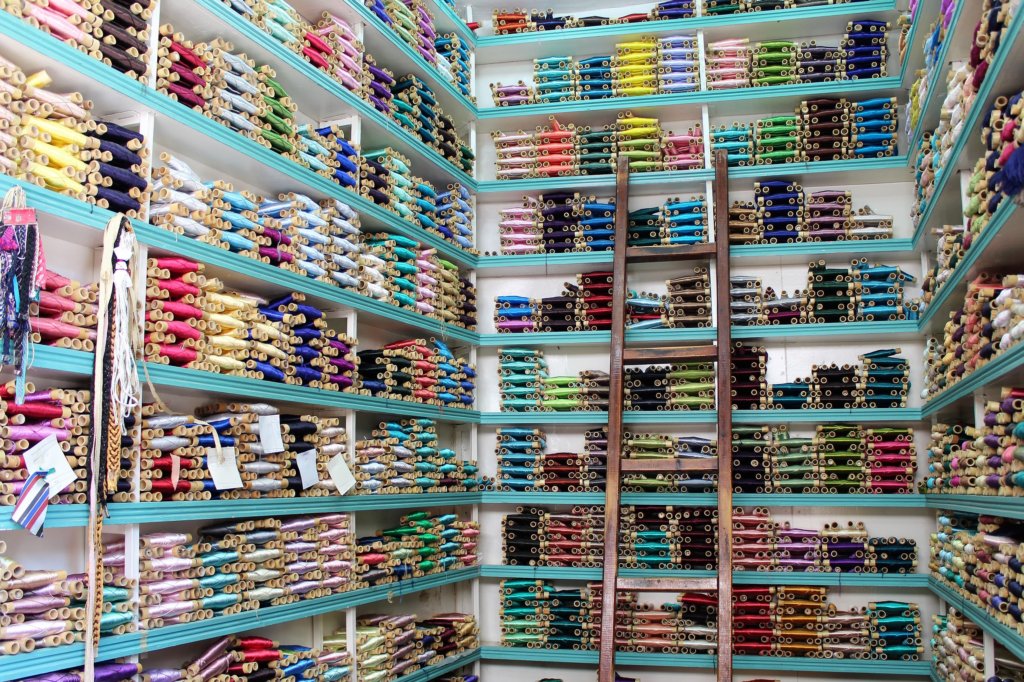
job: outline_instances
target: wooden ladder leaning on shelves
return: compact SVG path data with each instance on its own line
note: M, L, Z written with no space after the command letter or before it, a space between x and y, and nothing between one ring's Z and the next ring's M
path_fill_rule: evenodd
M606 479L604 559L601 601L601 631L598 682L614 682L616 604L618 591L648 592L710 591L718 594L717 653L717 682L732 682L732 478L731 347L730 324L728 214L728 172L726 154L720 149L714 155L714 221L717 237L714 244L643 247L628 247L628 160L620 156L616 171L616 200L613 272L612 330L610 356L610 389L608 415L608 450ZM718 480L718 565L717 578L618 578L621 475L629 472L717 472ZM694 361L717 362L717 458L651 460L622 459L623 414L623 382L625 366ZM686 261L711 258L716 260L715 288L717 337L714 345L643 348L626 348L625 341L627 284L627 267L629 263Z

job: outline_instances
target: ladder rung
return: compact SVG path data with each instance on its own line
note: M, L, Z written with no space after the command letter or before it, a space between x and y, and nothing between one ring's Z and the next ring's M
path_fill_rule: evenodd
M640 592L654 592L691 590L712 591L718 591L718 580L716 576L711 578L618 578L616 582L617 590Z
M635 263L665 262L703 259L716 256L716 245L712 243L702 243L700 244L693 244L669 246L654 246L632 247L627 248L626 260Z
M624 472L706 472L716 472L718 468L718 457L709 457L707 458L681 458L649 459L622 459L619 468Z
M643 364L704 361L708 362L717 360L718 348L712 344L707 346L685 346L638 348L628 348L623 350L623 364Z

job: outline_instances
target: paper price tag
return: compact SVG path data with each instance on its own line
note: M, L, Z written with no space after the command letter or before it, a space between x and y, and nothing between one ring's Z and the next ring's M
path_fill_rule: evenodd
M355 486L356 481L345 460L344 456L340 453L333 456L328 465L328 472L338 491L339 495L344 495Z
M60 446L55 436L51 435L44 439L28 450L23 453L26 468L29 472L46 471L53 470L46 477L51 500L69 486L76 481L76 476Z
M315 449L311 449L306 451L298 453L296 457L302 487L304 490L317 485L320 481L317 469L317 453Z
M275 414L273 415L261 415L259 418L259 435L264 454L270 454L282 452L285 450L282 438L280 419L279 415Z
M213 479L215 488L219 490L226 490L244 487L238 469L235 449L231 447L223 447L219 457L215 448L207 448L206 452L208 469Z

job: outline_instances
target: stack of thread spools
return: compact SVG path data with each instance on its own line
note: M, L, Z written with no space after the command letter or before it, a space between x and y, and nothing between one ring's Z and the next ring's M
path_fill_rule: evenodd
M177 623L187 623L325 596L353 589L358 584L352 574L353 558L352 532L347 514L328 514L320 516L254 519L212 525L201 528L195 538L189 533L148 533L140 538L142 549L140 591L143 600L139 620L141 630L151 630Z
M392 117L408 130L412 132L425 144L459 167L468 172L472 172L474 159L467 141L458 134L455 120L440 109L435 92L423 81L411 73L398 79L390 86L392 95L390 103L393 108Z
M270 679L314 679L335 681L348 679L351 671L350 658L347 651L330 652L299 645L282 644L260 636L248 635L233 635L208 644L201 654L188 660L179 667L152 667L140 666L142 679L171 681L188 679L200 673L210 675L213 680L225 678L242 682L253 682Z
M86 628L86 606L89 596L88 575L59 569L29 569L8 553L6 543L0 539L0 578L5 586L0 596L0 606L11 619L0 633L0 657L31 652L38 649L61 647L83 641ZM106 634L122 634L134 631L135 613L131 596L135 582L125 577L123 561L123 543L105 543L104 554L111 552L111 559L103 576L103 612L100 616L100 630ZM120 561L115 557L120 552Z
M349 23L337 15L324 11L316 25L306 28L303 43L291 43L299 48L303 57L326 73L348 90L365 99L369 97L368 88L368 80L364 74L369 72L368 64L365 68L362 56L366 50Z
M575 375L549 376L542 349L503 348L498 350L499 366L499 387L502 411L598 411L608 409L608 376L606 372L595 370L583 370Z
M704 437L692 436L674 436L655 433L639 433L626 431L623 435L622 451L624 459L663 460L692 460L713 457L716 450L716 443ZM639 492L647 491L670 492L704 492L714 489L717 473L709 473L666 472L627 472L622 478L622 486L624 490Z
M702 243L707 240L707 211L706 198L702 194L687 198L670 198L661 206L631 211L629 215L629 245L634 246L652 246Z
M332 457L346 452L347 434L339 418L304 414L282 414L276 406L259 403L219 403L204 406L192 414L161 413L152 403L142 407L141 470L141 499L145 502L172 500L238 499L262 497L323 496L333 494L334 486L327 467ZM213 435L215 429L222 447L234 447L243 487L231 490L217 490L206 466L206 458L215 446ZM299 457L311 457L319 481L307 487L299 472ZM279 430L280 446L269 431ZM176 468L179 477L176 483L172 473Z
M24 400L18 401L15 382L0 385L0 422L4 437L2 441L4 452L0 469L0 505L11 506L15 505L31 473L24 459L24 452L53 435L75 475L75 480L64 490L54 496L49 503L67 503L84 504L86 500L87 463L90 455L91 432L91 391L62 388L41 389L31 382L26 383Z
M92 102L76 92L60 93L45 89L52 84L49 75L44 71L27 75L16 65L0 56L0 77L11 100L5 104L0 130L4 135L0 167L6 175L137 219L148 194L146 151L142 134L112 123L91 116Z
M40 3L29 0L13 0L4 5L2 9L22 18L31 25L46 32L120 72L144 82L147 72L149 35L148 22L152 15L154 3L150 1L126 3L116 2L98 3Z
M359 583L371 585L386 584L476 565L477 560L476 550L480 527L477 522L460 520L457 514L432 515L425 511L416 511L402 516L399 526L382 530L373 535L361 536L356 541L354 570Z
M750 373L741 376L742 381L738 382L734 373L734 404L743 409L789 409L809 407L817 409L891 408L905 407L909 385L909 366L905 358L897 357L899 349L884 349L859 355L860 362L856 365L844 364L812 365L810 378L791 382L768 384L764 375L765 363L757 361L763 356L763 349L744 350L741 343L736 345L738 352L733 355L734 372L737 365L737 355L742 356L744 365L755 364ZM737 390L737 385L743 386L742 391Z
M851 193L847 190L827 190L807 192L798 184L791 181L767 181L754 182L754 201L734 201L729 210L729 242L736 245L812 241L837 241L851 239L885 239L893 236L893 215L875 215L867 206L854 212Z
M475 616L461 613L443 613L424 619L418 618L416 614L393 615L375 614L360 614L356 621L356 662L362 679L399 679L427 666L438 665L479 647L479 630ZM325 649L341 652L347 647L347 633L343 630L325 638Z
M928 474L921 482L922 490L931 493L941 493L1014 497L1024 495L1024 453L1019 454L1017 449L1024 434L1024 428L1019 425L1024 410L1024 389L1003 387L998 400L987 400L981 422L975 425L956 423L950 424L938 423L933 426L929 448Z
M150 258L147 268L147 309L145 357L147 361L330 390L345 390L354 386L353 358L354 340L329 328L322 311L303 302L304 296L298 293L288 294L271 301L226 290L218 280L205 278L203 264L178 257Z
M981 609L989 616L1014 633L1024 633L1022 618L1023 603L1017 586L1024 578L1021 574L1021 562L1024 558L1024 548L1018 540L1021 530L1021 521L988 515L978 515L962 512L940 511L937 522L937 533L932 533L930 567L932 578L967 602Z
M633 13L618 17L607 17L599 15L591 15L579 17L569 14L555 16L553 10L529 9L495 9L492 13L492 28L495 34L500 35L599 26L626 23L640 23L665 19L675 19L688 18L694 15L694 0L666 0L658 3L646 12Z
M567 191L546 193L535 197L524 197L522 206L501 209L499 228L502 254L549 253L604 250L613 247L615 205L613 199Z
M469 46L455 33L438 34L434 41L435 48L440 59L447 62L450 71L452 75L452 81L458 91L468 98L472 98L473 64L472 53Z
M605 482L607 447L606 435L603 430L586 431L584 452L547 452L547 435L538 429L508 427L497 430L495 453L498 464L498 477L496 484L500 490L525 490L581 492L604 490Z
M981 274L967 283L967 289L961 308L949 312L949 320L944 324L942 341L935 338L929 339L925 355L926 364L925 387L922 391L922 397L932 397L951 387L1016 345L1024 334L1024 316L1019 305L1024 298L1024 287L1018 274L1009 274L1001 277L994 274Z
M774 520L767 509L756 509L749 512L737 508L733 514L735 542L733 546L733 562L735 570L810 572L893 573L903 574L912 573L916 567L916 542L912 539L889 537L870 537L863 523L829 523L821 530L796 528L789 523L780 523Z
M490 87L495 106L504 106L585 100L609 97L648 96L695 91L699 86L699 59L695 35L680 35L667 37L643 37L637 40L616 44L614 54L577 59L572 56L556 56L534 59L533 64L533 84L528 85L522 81L514 84L492 83Z
M97 321L96 314L97 286L93 284L86 285L46 269L42 274L42 283L38 301L31 302L29 310L30 338L31 343L91 352L94 348Z
M692 127L683 135L663 130L657 118L643 117L620 113L616 123L595 129L560 123L553 116L549 125L540 127L532 132L523 131L509 132L496 131L492 133L496 152L496 176L499 180L603 174L613 173L615 157L622 156L628 158L631 172L682 170L704 166L703 134L699 127Z
M1019 682L1024 679L1024 664L998 642L994 642L994 676L986 678L984 672L987 664L983 629L969 619L958 609L950 607L946 613L934 615L931 641L933 665L941 680L963 680L969 682Z
M372 394L384 397L449 407L472 407L475 399L476 368L463 358L456 357L444 342L436 339L410 339L387 344L380 349L359 351L359 363L360 387Z
M427 418L395 422L382 422L368 436L356 442L355 459L356 488L358 492L380 494L440 492L461 492L479 489L482 484L475 461L461 461L453 449L438 447L438 435L435 423Z
M735 483L737 490L760 493L793 493L808 492L865 494L909 493L913 491L916 468L916 454L912 430L904 428L864 428L858 425L826 424L817 426L812 436L799 436L790 433L787 427L744 427L735 431L733 442L733 455L736 462Z

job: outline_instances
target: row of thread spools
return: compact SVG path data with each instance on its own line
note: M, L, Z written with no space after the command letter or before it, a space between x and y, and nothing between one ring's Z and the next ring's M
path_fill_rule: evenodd
M700 0L665 0L645 12L634 12L618 16L607 16L599 14L578 15L567 13L558 15L551 9L493 9L491 28L496 35L500 35L626 24L639 24L674 19L683 19L693 17L699 4L702 16L714 16L737 13L768 11L818 6L821 0ZM856 2L860 0L841 0L841 2Z
M892 537L870 537L863 523L829 523L821 530L802 528L773 519L766 508L749 511L737 507L733 514L733 569L738 571L828 572L909 574L916 570L917 548L914 539ZM619 552L620 569L681 570L715 570L717 566L717 510L710 508L687 508L626 505L621 508ZM544 566L598 568L604 564L603 506L592 506L553 511L542 508L520 508L502 518L503 564L515 566Z
M918 660L923 652L920 609L917 604L897 601L870 601L860 606L841 608L829 600L828 588L794 585L769 587L733 586L733 653L743 655L909 661ZM573 586L540 580L505 580L500 583L502 642L503 646L548 649L589 650L600 647L601 584ZM656 605L642 601L638 593L620 592L616 604L616 650L641 653L714 654L717 649L718 596L714 593L680 592L673 601Z
M950 607L946 613L933 616L933 632L931 640L933 666L940 680L963 680L967 682L1024 682L1024 664L999 642L993 639L994 667L994 676L986 677L985 670L989 658L986 652L984 630L956 608Z
M886 75L888 23L855 18L847 24L846 32L837 45L781 40L753 43L748 39L730 39L707 44L703 60L700 53L700 42L695 34L660 37L649 36L616 44L614 54L580 58L566 55L533 59L532 83L520 82L513 84L491 83L491 94L496 107L529 104L580 101L617 97L664 95L692 92L703 89L713 90L882 77ZM702 74L707 83L702 88Z
M735 343L732 350L731 402L734 409L754 410L789 409L844 409L905 407L909 389L909 365L906 359L898 356L899 349L882 349L861 354L858 364L812 364L810 377L783 383L769 383L766 376L768 354L764 347ZM502 411L601 411L608 407L608 375L604 370L585 370L565 375L551 375L542 349L505 347L498 350L500 405ZM715 408L715 363L696 361L626 369L624 410L710 410Z
M754 182L753 201L734 201L729 208L728 236L731 244L742 245L812 241L830 241L892 238L893 232L893 215L876 214L868 207L854 210L851 191L838 189L810 191L791 181L763 180ZM524 197L522 205L499 209L499 234L502 254L512 255L536 253L583 252L609 250L614 247L615 199L565 190ZM629 246L653 246L704 243L708 240L707 200L703 194L689 197L671 197L657 206L629 211Z
M177 656L166 657L160 666L148 662L114 661L94 664L94 679L110 682L131 682L142 679L152 682L176 682L200 677L208 682L265 682L269 680L288 680L315 679L324 682L343 682L354 679L346 634L343 629L325 636L321 647L283 643L253 634L238 634L204 643L200 654L183 654L179 664L165 662L179 660ZM364 679L362 671L369 675L384 670L396 675L408 675L432 665L442 664L479 646L475 617L467 614L447 613L421 618L415 614L391 615L363 613L356 621L361 633L357 635L359 679ZM84 670L73 668L42 675L21 678L19 682L87 682ZM478 676L467 674L440 677L438 682L478 682ZM386 669L380 662L382 654L388 659Z
M905 295L904 285L915 280L898 267L868 263L862 259L847 267L826 267L824 260L810 264L807 275L807 288L789 293L764 287L761 277L734 275L730 277L730 318L733 325L803 324L916 319L918 306L915 300ZM605 271L576 275L575 281L565 283L560 295L540 298L510 294L495 296L494 325L499 333L563 332L568 331L605 331L611 328L612 276ZM698 328L712 326L711 311L713 300L707 268L698 267L691 273L666 280L666 294L630 289L627 293L627 327L631 329Z
M152 532L139 537L141 576L137 579L128 578L125 540L104 542L104 600L107 604L101 617L101 633L114 634L159 628L324 597L372 585L385 584L474 565L479 526L454 514L433 516L426 512L412 512L402 517L398 526L382 530L381 534L357 538L347 513L305 517L261 518L206 525L198 533ZM70 575L64 568L28 569L0 543L3 581L7 587L0 596L4 609L25 616L2 632L0 650L7 655L31 651L38 647L57 647L80 641L84 635L85 608L19 611L38 600L52 603L84 600L89 586L87 575ZM136 604L130 596L136 585L141 598Z
M149 47L151 31L159 30L156 65L158 89L185 103L248 133L282 154L309 153L307 142L295 136L295 104L276 80L274 69L267 65L256 69L254 63L242 54L225 57L217 53L235 51L229 42L217 40L207 44L189 42L167 22L156 29L151 25L154 4L111 2L103 6L40 3L27 0L6 3L3 9L108 65L145 83L150 69ZM473 150L458 134L454 120L440 109L434 94L422 80L410 74L398 81L367 53L350 24L330 11L311 21L283 0L272 3L234 3L230 6L240 16L327 75L345 89L362 98L418 136L421 141L470 173L473 166ZM465 94L471 96L471 51L456 34L436 35L428 9L420 8L427 16L432 38L422 46L422 54ZM227 61L230 73L222 79L217 73ZM316 171L324 170L321 163L309 163Z
M791 432L787 426L736 426L732 443L734 492L743 493L897 494L914 492L917 466L917 453L912 429L901 427L871 427L847 424L823 424L806 435ZM603 429L586 431L583 451L551 451L545 431L523 427L505 427L497 430L495 450L498 476L494 483L499 490L550 492L601 492L606 488L607 434ZM625 432L623 439L623 456L628 459L670 461L714 457L717 449L715 441L699 436L677 436L661 433ZM635 492L707 492L715 490L717 474L625 472L621 484L624 490Z
M714 127L705 135L699 124L692 125L684 135L665 130L657 118L636 116L628 112L619 114L615 123L596 128L561 123L552 116L548 125L538 127L533 131L496 131L491 134L495 145L495 177L499 180L608 174L613 173L616 159L623 156L628 159L630 172L653 172L704 169L714 151L725 150L729 166L769 165L777 163L823 161L894 156L897 149L898 105L895 98L879 98L870 100L822 99L805 101L792 113Z
M994 497L1018 497L1024 494L1024 448L1018 450L1024 437L1024 389L1017 387L1002 387L997 398L986 400L980 421L975 422L964 420L935 423L932 428L928 454L927 471L921 482L921 491L936 494L955 494Z

